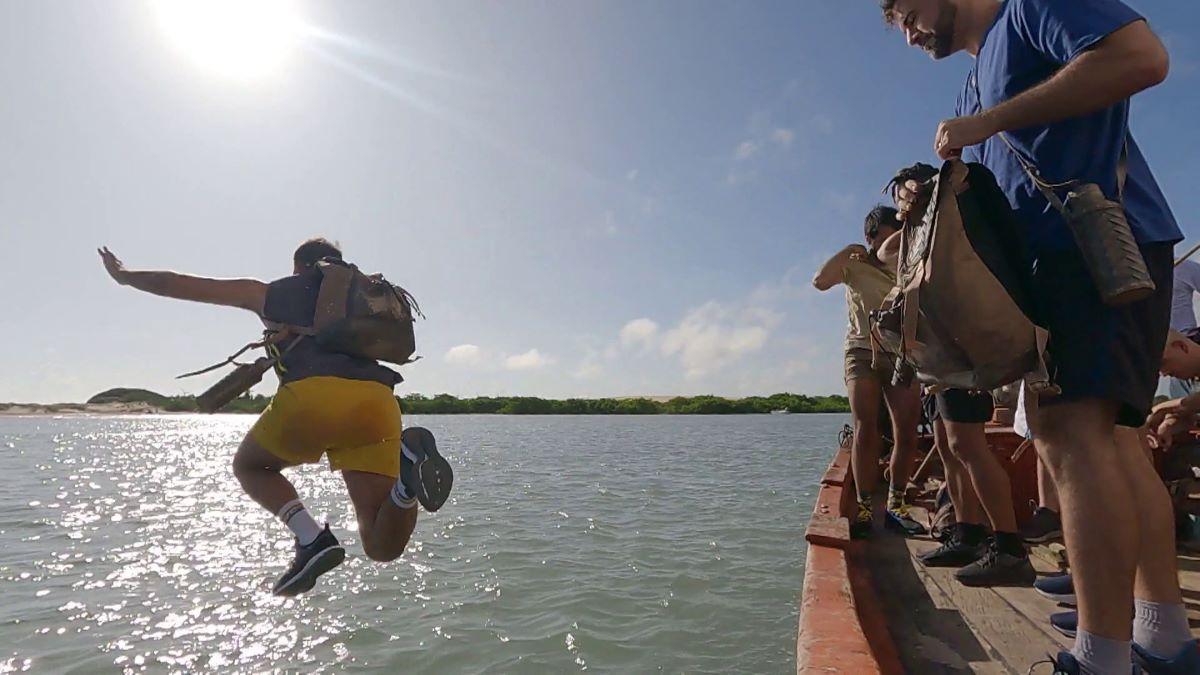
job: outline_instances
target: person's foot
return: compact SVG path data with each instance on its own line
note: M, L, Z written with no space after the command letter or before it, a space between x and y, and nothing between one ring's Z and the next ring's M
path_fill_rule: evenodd
M342 563L345 558L345 551L326 525L324 531L308 545L300 545L297 540L295 557L291 566L275 583L272 593L279 596L295 596L312 589L318 577Z
M871 507L861 502L857 504L855 515L850 519L850 535L852 539L863 539L868 537L872 531L873 523L873 517Z
M447 460L438 453L434 436L429 430L422 427L409 427L402 432L402 444L401 479L411 495L415 495L426 511L435 512L440 509L450 495L453 483L453 471Z
M1050 624L1054 629L1067 637L1075 638L1078 628L1078 612L1073 610L1051 614L1050 619Z
M1077 602L1071 574L1065 574L1038 579L1034 584L1034 588L1040 595L1058 603L1071 606L1076 606Z
M886 509L884 524L886 529L898 532L906 536L919 536L925 534L927 529L910 516L907 504L901 504L900 506Z
M1156 656L1146 651L1135 642L1132 646L1134 660L1144 671L1148 675L1192 675L1200 672L1200 640L1191 640L1171 659L1164 659Z
M917 556L918 560L926 567L963 567L979 559L984 552L979 545L970 543L965 540L962 524L954 524L946 528L948 535L945 541L937 548Z
M1062 537L1062 527L1060 517L1058 513L1050 509L1037 506L1031 519L1025 526L1020 528L1020 536L1028 543L1042 543Z
M993 539L988 543L986 551L982 557L955 572L955 579L966 586L977 587L1019 586L1024 587L1031 586L1037 576L1027 555L1015 555L1001 551Z

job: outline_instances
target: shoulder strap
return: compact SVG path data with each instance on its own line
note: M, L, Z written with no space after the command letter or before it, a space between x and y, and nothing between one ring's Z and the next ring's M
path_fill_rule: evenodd
M1065 207L1062 201L1057 195L1055 190L1073 187L1079 184L1079 180L1071 180L1060 183L1051 183L1043 178L1035 164L1023 156L1012 143L1005 132L1000 132L998 135L1014 156L1025 172L1031 179L1037 188L1057 211L1065 214ZM1125 139L1123 144L1116 171L1118 201L1123 202L1123 193L1127 176L1128 160L1128 131L1126 131ZM978 63L969 76L975 91L978 106L982 111L982 100L978 80Z

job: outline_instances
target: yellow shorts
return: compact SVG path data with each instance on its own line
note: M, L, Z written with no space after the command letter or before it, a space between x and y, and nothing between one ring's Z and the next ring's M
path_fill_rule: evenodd
M272 454L292 464L318 463L323 453L327 455L331 470L356 470L398 477L400 465L401 412L391 388L376 382L322 376L302 379L281 386L250 432L253 439Z

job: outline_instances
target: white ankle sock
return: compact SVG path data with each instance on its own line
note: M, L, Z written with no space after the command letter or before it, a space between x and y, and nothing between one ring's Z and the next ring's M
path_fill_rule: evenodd
M398 476L390 494L392 500L399 508L404 509L411 508L416 505L416 498L402 481L403 470L400 477ZM411 465L415 463L417 457L402 441L401 448L401 465L407 464Z
M280 510L277 515L296 536L301 546L308 545L318 537L324 529L316 522L305 508L300 500L296 499L288 502Z
M1075 646L1071 651L1080 664L1084 673L1088 675L1107 675L1111 673L1125 673L1131 670L1131 642L1108 639L1079 629L1076 636Z
M1192 637L1185 606L1181 604L1164 604L1135 599L1135 615L1133 625L1133 640L1142 648L1157 656L1167 659L1174 658Z
M406 509L415 507L417 502L415 496L410 495L405 487L398 477L390 493L390 497L393 503L400 509Z

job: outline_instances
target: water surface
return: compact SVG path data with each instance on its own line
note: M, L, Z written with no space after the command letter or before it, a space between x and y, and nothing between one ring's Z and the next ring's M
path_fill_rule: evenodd
M290 561L292 541L286 529L242 494L228 467L233 450L254 419L247 416L173 416L90 418L0 418L0 672L264 671L507 672L597 672L794 673L796 602L803 578L803 535L818 480L829 460L840 414L694 417L570 417L414 416L405 421L431 427L457 470L454 497L438 514L422 514L405 557L386 565L363 556L341 478L321 466L291 472L309 509L330 522L350 556L305 596L286 600L270 596L269 586Z

